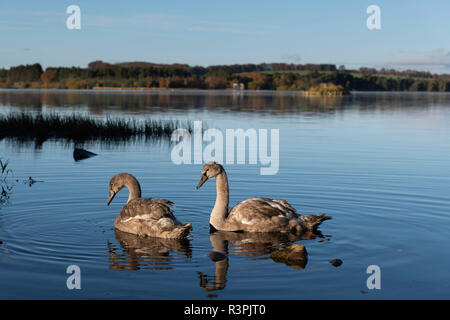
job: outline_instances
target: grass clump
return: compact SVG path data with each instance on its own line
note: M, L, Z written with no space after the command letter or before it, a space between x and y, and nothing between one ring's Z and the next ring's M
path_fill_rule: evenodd
M12 188L8 184L6 180L8 175L11 171L8 167L9 164L7 160L3 161L0 157L0 190L1 188L0 195L0 205L2 205L8 202Z
M0 160L0 181L5 181L8 175L11 171L12 170L8 169L8 161L2 161L1 157Z
M170 120L158 120L146 119L140 120L134 119L112 118L101 119L79 114L65 115L51 113L47 114L41 113L35 114L23 112L21 113L11 113L4 115L0 115L0 140L5 139L15 139L23 142L30 141L35 141L41 143L47 140L62 140L66 142L82 143L94 141L115 142L126 142L130 140L138 138L163 139L169 139L173 131L179 128L183 128L192 131L192 127L190 123Z

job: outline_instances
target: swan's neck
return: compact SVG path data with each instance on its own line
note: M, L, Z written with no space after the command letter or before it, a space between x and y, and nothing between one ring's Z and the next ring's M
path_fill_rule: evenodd
M228 214L229 193L228 180L225 171L216 176L216 192L217 192L215 205L211 213L210 219L210 223L214 228L218 229L224 224Z
M135 179L130 178L125 182L125 186L129 189L129 197L127 202L128 204L131 200L141 198L141 188L139 182Z

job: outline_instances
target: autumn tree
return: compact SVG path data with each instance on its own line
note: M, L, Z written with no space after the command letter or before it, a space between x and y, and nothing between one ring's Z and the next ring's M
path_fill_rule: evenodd
M51 69L47 68L45 72L41 74L40 78L42 82L46 85L47 85L55 80L57 76L57 72L55 69Z

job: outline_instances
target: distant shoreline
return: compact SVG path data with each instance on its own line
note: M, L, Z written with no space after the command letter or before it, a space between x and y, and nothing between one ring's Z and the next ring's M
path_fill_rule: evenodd
M381 91L355 90L349 91L349 94L343 95L332 95L308 94L307 90L247 90L225 89L208 89L186 88L132 88L134 87L124 88L109 87L105 88L100 87L95 89L92 88L88 89L76 89L54 88L0 88L0 92L12 91L23 92L91 92L99 92L103 91L107 92L118 91L116 92L124 91L133 92L131 91L148 92L197 92L195 93L203 92L207 93L221 92L233 94L258 93L287 93L296 94L300 96L312 98L317 97L323 97L340 98L354 94L433 94L450 94L450 92L411 91Z
M409 70L403 71L383 69L379 70L363 67L356 70L347 69L343 66L336 67L332 64L308 64L302 65L279 63L272 63L232 65L223 65L204 67L176 64L168 65L139 62L112 64L100 61L96 61L89 64L87 68L75 67L49 67L44 70L39 63L31 65L22 65L5 69L0 69L0 88L35 89L78 89L101 90L155 90L190 89L207 90L226 89L239 91L248 90L283 90L306 91L322 94L335 94L336 89L329 89L333 87L345 91L411 91L450 92L450 74L432 74L428 72Z

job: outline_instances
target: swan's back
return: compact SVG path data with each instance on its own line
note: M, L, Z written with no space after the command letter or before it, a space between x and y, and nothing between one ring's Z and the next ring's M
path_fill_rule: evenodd
M173 202L163 199L142 198L138 198L130 201L124 206L120 214L123 221L130 218L136 219L149 220L158 220L162 218L166 218L176 220L173 214L172 208Z
M235 206L229 213L227 219L228 222L235 225L239 230L259 232L275 232L288 228L289 222L292 219L297 219L298 217L294 208L285 200L273 199L258 197L253 197L243 201Z
M234 207L229 213L227 219L230 229L254 232L285 232L292 231L299 233L309 230L314 230L324 221L331 218L324 215L311 215L299 216L294 208L285 200L256 197L252 197L243 201Z
M175 218L172 210L173 202L163 199L139 198L130 201L124 206L121 212L117 217L115 221L116 228L122 231L142 235L166 238L185 238L192 228L190 223L183 225Z

